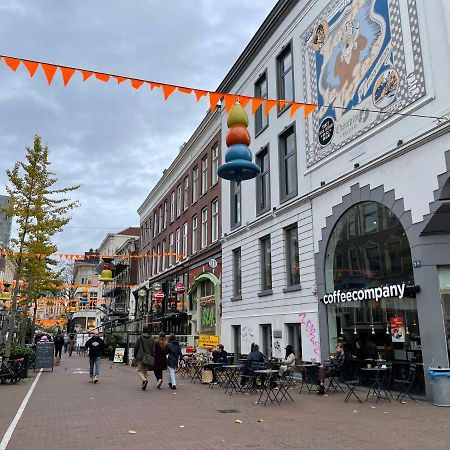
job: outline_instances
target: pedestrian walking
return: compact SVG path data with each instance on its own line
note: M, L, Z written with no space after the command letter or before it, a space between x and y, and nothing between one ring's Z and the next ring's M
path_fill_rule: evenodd
M62 333L59 331L58 331L54 338L55 356L55 358L61 358L62 354L62 350L64 343L64 339ZM59 360L56 361L59 363Z
M157 381L157 388L160 389L163 382L163 370L167 370L167 341L165 333L161 332L158 338L155 343L155 359L154 374Z
M153 370L155 366L155 342L154 338L150 334L150 328L144 325L142 335L138 339L135 345L134 350L134 357L137 363L137 372L142 381L141 387L144 391L146 388L148 383L147 372L149 370Z
M98 383L98 379L100 370L101 355L102 357L105 345L103 339L100 338L98 330L95 330L92 337L85 343L85 348L89 350L90 368L90 382Z
M67 353L69 340L69 336L66 334L65 333L63 340L64 338L64 353Z
M68 344L68 349L69 357L73 356L72 355L72 353L75 347L75 336L70 334Z
M179 344L176 338L175 334L171 334L169 338L169 342L167 346L168 350L168 364L169 374L170 380L169 385L171 389L176 389L176 383L175 372L178 367L179 360L183 358Z

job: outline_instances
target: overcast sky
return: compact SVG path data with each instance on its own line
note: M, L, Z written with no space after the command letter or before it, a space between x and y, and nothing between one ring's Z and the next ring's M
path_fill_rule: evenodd
M80 73L75 75L65 89L59 71L49 87L40 67L32 80L24 66L13 72L1 61L0 68L0 194L5 194L6 169L12 167L15 161L24 160L25 146L32 146L34 134L39 134L49 147L52 167L63 185L81 184L81 188L71 195L82 205L72 213L73 220L55 240L60 252L79 253L99 246L106 234L139 224L137 209L178 152L179 146L188 139L203 117L209 105L208 99L196 103L195 97L174 93L166 103L161 94L143 87L136 92L128 83L117 86L115 79L106 84L92 78L83 83ZM276 2L271 0L107 0L62 2L58 0L0 0L0 54L71 66L212 90L217 87Z

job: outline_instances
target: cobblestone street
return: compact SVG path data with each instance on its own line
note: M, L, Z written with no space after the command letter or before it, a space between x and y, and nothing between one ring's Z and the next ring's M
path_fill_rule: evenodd
M449 409L435 407L427 402L390 403L372 402L360 404L355 401L345 404L343 394L331 394L325 397L304 393L299 396L297 386L291 391L295 402L283 402L280 406L255 404L257 395L226 394L219 388L210 389L205 385L191 383L185 379L179 379L177 392L169 390L165 383L162 390L155 389L155 381L151 377L147 391L143 392L134 369L102 361L102 370L99 385L89 384L88 357L63 357L61 365L52 372L43 372L8 445L8 450L77 448L82 449L236 449L240 448L353 449L376 449L394 447L398 449L447 449L450 440ZM16 386L0 386L1 405L0 428L3 436L32 382L28 380ZM222 413L218 410L238 410L234 413ZM235 419L240 419L242 423L235 423Z

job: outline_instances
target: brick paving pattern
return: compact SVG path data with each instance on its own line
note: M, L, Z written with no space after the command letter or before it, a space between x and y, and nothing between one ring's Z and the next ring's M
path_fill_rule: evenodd
M152 374L147 391L143 392L134 369L115 365L110 368L110 362L103 360L99 385L88 384L88 357L74 356L70 359L64 356L61 365L52 372L43 373L7 448L8 450L69 449L256 449L380 449L384 448L407 449L450 449L450 409L436 407L427 402L388 403L384 401L359 404L355 400L345 405L344 394L331 393L326 397L320 397L315 394L298 394L297 387L293 391L294 403L284 401L280 406L255 404L258 396L237 394L229 395L219 388L210 389L198 382L194 384L185 379L178 379L178 391L169 390L166 383L160 391L155 388L155 381ZM17 386L0 386L0 425L2 437L33 380L28 380ZM240 412L224 414L216 410L236 409ZM234 422L235 418L242 420L241 425ZM128 434L131 429L137 434Z

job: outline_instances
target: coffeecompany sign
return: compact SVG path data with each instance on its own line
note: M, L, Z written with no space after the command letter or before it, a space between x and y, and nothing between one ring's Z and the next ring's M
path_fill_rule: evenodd
M405 289L406 285L404 283L400 284L368 288L344 292L338 290L324 296L322 300L323 304L329 304L351 302L370 300L374 300L378 301L383 298L387 298L396 297L400 299L404 298Z

